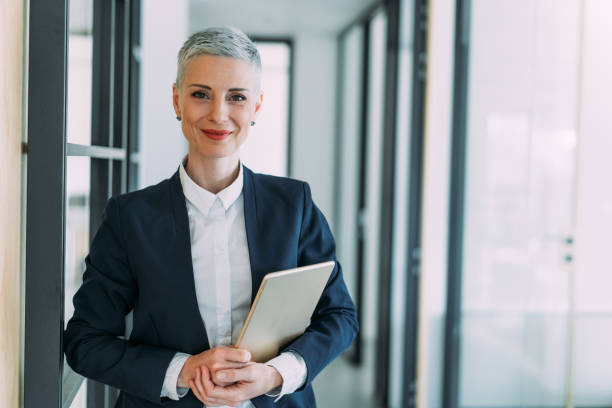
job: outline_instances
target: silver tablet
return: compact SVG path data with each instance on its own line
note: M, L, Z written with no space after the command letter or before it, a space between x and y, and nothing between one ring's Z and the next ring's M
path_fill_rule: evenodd
M281 346L303 334L310 323L310 319L333 270L336 262L331 261L272 273L265 275L240 334L236 346L250 351L254 362L265 362L278 355Z

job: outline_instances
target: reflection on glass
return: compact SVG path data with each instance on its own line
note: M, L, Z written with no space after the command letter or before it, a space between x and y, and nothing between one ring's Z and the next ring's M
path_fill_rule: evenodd
M578 74L579 2L522 1L519 8L514 0L480 0L472 2L467 156L460 373L460 406L519 407L564 406L568 393L570 334L570 289L571 265L566 261L567 239L571 235L574 221L574 191Z
M254 171L281 176L287 176L288 121L289 106L290 60L291 47L286 43L264 42L257 44L262 63L262 71L261 84L264 95L264 100L255 126L250 130L250 134L241 149L241 160Z
M64 309L65 325L75 310L71 300L82 282L82 276L84 269L84 260L89 250L89 225L90 173L90 157L68 156L66 170L66 220L65 243L65 282Z
M77 393L70 406L70 408L87 408L87 382L83 381Z
M92 27L93 23L93 0L70 0L69 25L68 58L67 127L67 140L70 143L91 145L92 71L93 45Z

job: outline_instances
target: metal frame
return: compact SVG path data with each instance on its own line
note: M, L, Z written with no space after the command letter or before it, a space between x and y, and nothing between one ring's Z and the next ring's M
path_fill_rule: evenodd
M137 164L131 163L138 144L138 79L139 53L140 35L140 0L116 0L108 1L94 0L94 31L93 67L92 143L109 147L89 146L79 146L91 159L90 222L90 240L99 227L104 208L109 197L123 193L137 186ZM88 379L87 392L87 404L89 408L105 408L114 405L119 393L117 389ZM131 107L129 103L135 103L137 107Z
M442 399L444 408L456 408L459 404L459 392L458 388L459 376L462 291L463 237L464 208L465 196L465 168L467 139L466 132L468 97L469 65L470 17L470 0L456 0L455 54L452 126L452 136L450 182L449 223L447 291L444 350L443 391Z
M138 121L138 53L133 50L140 45L140 0L94 1L94 49L92 107L92 146L66 143L66 128L69 13L67 0L30 0L29 12L28 142L24 150L27 154L26 262L24 380L24 408L69 406L84 379L67 368L63 358L65 223L66 156L85 156L91 158L92 166L90 232L96 232L102 209L111 193L125 192L128 185L133 188L135 183L128 182L130 164L137 147ZM114 403L117 392L109 387L88 384L88 408L108 407ZM114 47L117 33L123 40L119 48ZM115 17L121 23L119 28L115 23ZM114 72L123 72L119 79Z
M106 159L125 160L126 158L126 153L125 149L100 146L90 146L70 143L66 143L66 156L86 156L94 158Z
M292 38L286 37L260 36L248 36L256 43L266 43L264 42L285 43L289 48L289 76L287 116L287 148L286 173L288 177L292 177L292 170L291 166L293 157L292 147L293 149L293 100L295 80L295 60L294 43Z
M140 93L140 61L141 39L141 0L132 0L130 3L130 30L129 39L130 43L128 56L129 60L129 76L128 107L128 135L126 148L128 153L127 177L127 190L132 191L138 188L139 179L138 174L138 168L139 162L137 159L140 146L138 135L139 131Z
M340 175L343 164L341 149L342 145L342 126L341 121L343 117L343 112L342 108L344 91L345 91L343 77L346 66L344 62L343 53L343 35L339 35L336 40L336 86L337 84L335 99L335 113L334 117L336 118L334 129L335 129L334 148L334 178L333 201L334 205L333 210L334 222L332 228L334 228L334 235L336 238L339 236L338 221L341 217L341 213L342 209L340 204L341 200L341 179Z
M357 235L355 238L357 242L356 249L357 285L355 298L357 318L360 323L363 315L363 283L365 276L365 252L366 224L363 216L367 210L366 206L367 196L366 186L367 182L367 149L369 117L368 112L370 107L367 102L369 94L367 85L370 78L370 56L371 52L370 47L370 20L378 10L376 7L363 25L363 31L362 78L361 113L359 152L358 206L357 215ZM352 364L361 365L363 358L363 352L361 330L356 335L349 357Z
M57 357L63 348L63 336L64 249L64 195L67 62L68 0L31 0L29 7L30 18L29 25L28 128L26 239L25 337L24 364L24 408L60 407L62 402L62 385L63 359Z
M429 11L428 0L414 0L413 19L412 92L409 163L408 232L406 253L407 257L405 304L405 328L403 388L403 396L404 406L415 407L417 394L418 331L421 255L422 199L423 195L425 102L427 82L427 63Z
M378 336L376 370L376 402L381 406L387 406L389 397L389 371L390 359L389 348L391 332L391 311L390 309L393 243L395 180L395 158L397 115L397 97L390 97L397 95L400 10L399 0L387 0L386 7L388 20L387 31L387 55L385 82L386 82L384 116L384 133L382 157L383 166L382 171L380 249L379 255L378 330Z

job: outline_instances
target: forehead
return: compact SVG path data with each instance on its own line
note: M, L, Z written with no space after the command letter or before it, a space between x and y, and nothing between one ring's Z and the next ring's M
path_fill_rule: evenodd
M237 87L251 89L255 89L256 79L256 72L254 68L246 62L235 58L207 55L201 55L191 59L187 64L185 69L183 82L185 86L189 86L193 84L207 85L213 88L233 88Z

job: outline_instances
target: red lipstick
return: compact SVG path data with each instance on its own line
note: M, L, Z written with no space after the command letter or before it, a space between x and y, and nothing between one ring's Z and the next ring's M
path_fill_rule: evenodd
M222 140L229 136L229 135L233 132L228 130L206 129L202 129L202 132L209 138L215 140Z

